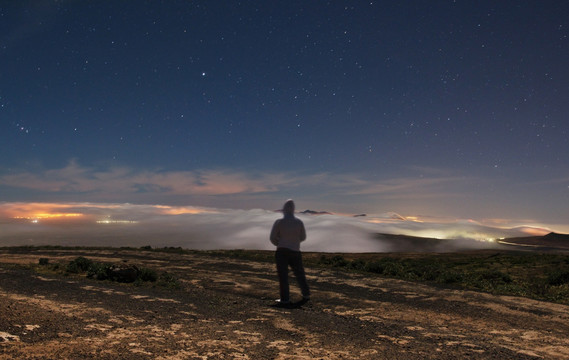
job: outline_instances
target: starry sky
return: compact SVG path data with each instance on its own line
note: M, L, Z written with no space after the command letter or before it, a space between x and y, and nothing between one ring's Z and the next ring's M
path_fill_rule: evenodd
M25 1L0 1L0 202L91 202L202 206L238 209L278 209L289 196L297 200L298 207L342 213L398 213L405 217L473 219L497 224L569 224L569 37L568 1L192 1Z

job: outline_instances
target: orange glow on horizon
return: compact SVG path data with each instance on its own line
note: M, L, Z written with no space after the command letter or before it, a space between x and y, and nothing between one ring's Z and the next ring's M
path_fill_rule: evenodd
M534 236L542 236L547 234L551 232L549 229L540 228L532 227L525 227L523 230L524 233Z
M12 203L7 206L3 206L2 212L6 216L13 219L40 220L50 219L48 220L66 219L79 218L85 216L83 213L66 211L74 205L51 203Z
M208 214L219 213L214 209L209 209L196 207L186 206L148 205L114 204L73 203L32 203L0 203L0 216L15 219L38 220L60 220L67 219L67 220L91 217L89 209L95 209L102 210L107 209L111 210L125 208L129 208L135 212L138 207L143 208L151 207L156 211L165 215L200 214ZM81 211L85 207L87 214Z
M48 219L69 218L75 218L84 216L84 214L76 213L36 213L32 215L22 216L15 216L12 218L17 219L26 219L30 220L35 219Z
M156 205L155 207L160 209L164 214L171 215L193 214L212 213L217 213L216 211L204 209L188 207L175 207L160 205Z

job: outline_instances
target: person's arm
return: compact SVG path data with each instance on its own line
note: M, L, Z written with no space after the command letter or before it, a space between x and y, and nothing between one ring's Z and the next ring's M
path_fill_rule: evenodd
M270 240L273 245L278 246L279 238L280 240L280 235L279 224L280 220L276 220L274 224L273 225L270 235Z
M306 233L304 225L302 221L300 222L301 226L300 236L300 240L301 242L305 240L306 238Z

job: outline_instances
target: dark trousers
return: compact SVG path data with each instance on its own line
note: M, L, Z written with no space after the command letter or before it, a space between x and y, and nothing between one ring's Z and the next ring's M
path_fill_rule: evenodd
M300 251L295 251L284 248L277 248L276 255L276 264L280 287L280 301L289 301L289 288L288 267L291 267L301 290L303 297L309 297L310 293L306 278L302 260L302 256Z

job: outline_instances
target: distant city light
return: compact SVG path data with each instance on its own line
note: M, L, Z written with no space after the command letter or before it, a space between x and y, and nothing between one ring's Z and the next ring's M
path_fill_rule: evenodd
M134 224L139 223L138 221L128 220L116 220L106 219L104 220L99 220L95 222L98 224Z
M12 218L16 219L37 220L44 219L48 219L69 218L80 217L84 216L84 214L78 213L37 213L39 214L35 214L27 216L16 216Z

